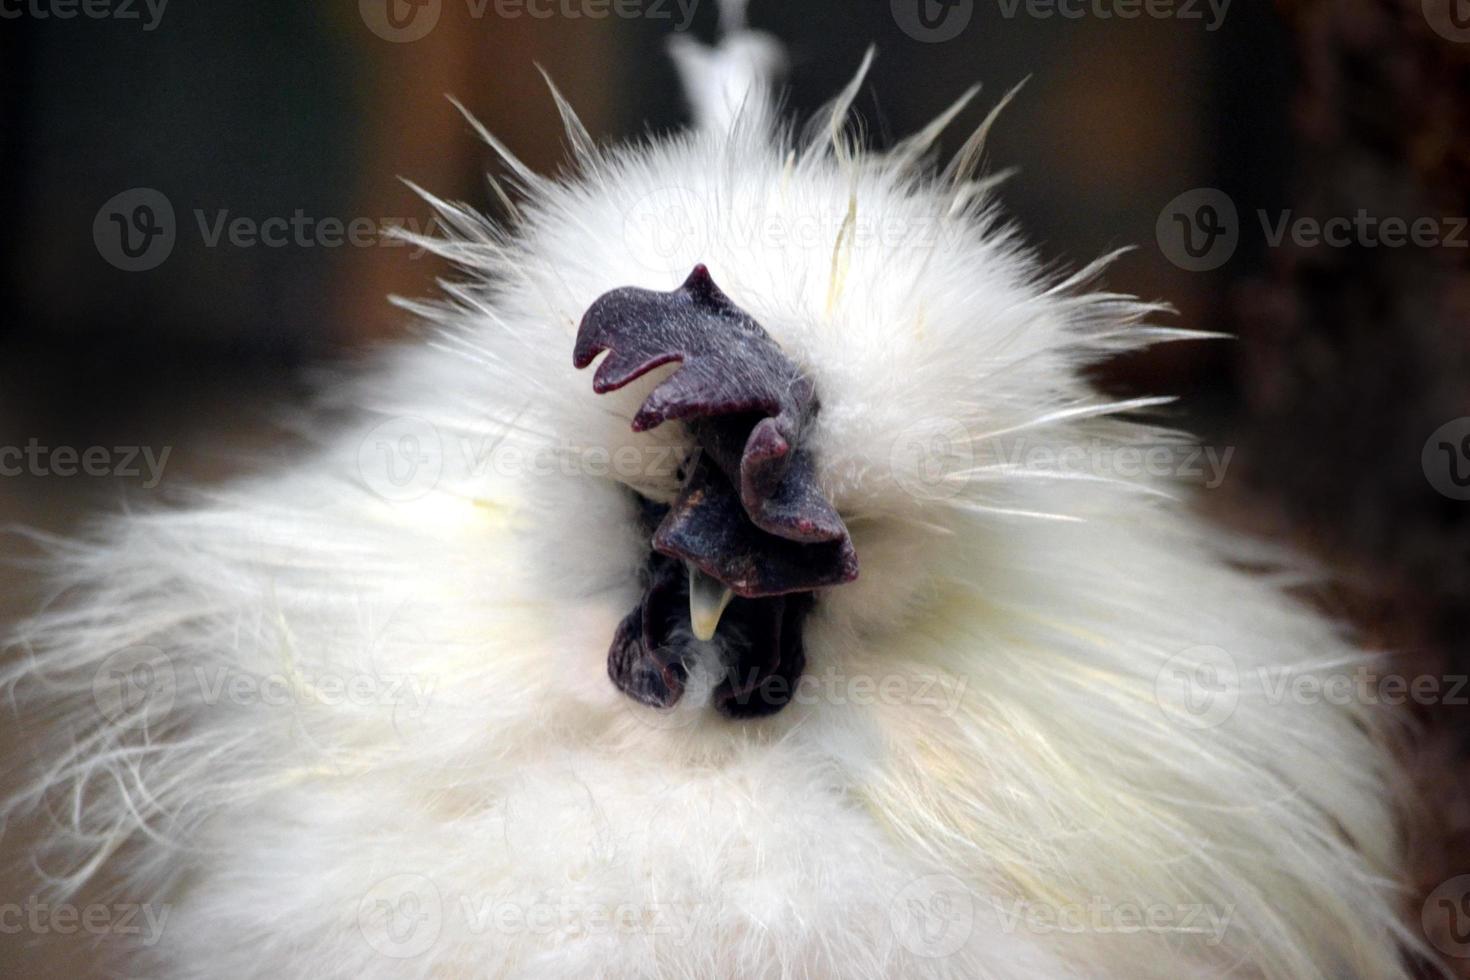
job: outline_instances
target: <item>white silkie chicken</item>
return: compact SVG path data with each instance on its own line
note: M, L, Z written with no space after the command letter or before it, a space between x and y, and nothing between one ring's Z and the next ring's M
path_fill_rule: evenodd
M44 808L53 823L41 865L72 889L103 870L129 899L168 908L163 935L139 950L139 970L165 977L1159 977L1402 977L1388 755L1365 708L1281 696L1282 681L1351 670L1363 655L1257 568L1247 572L1159 478L1126 475L1119 454L1182 447L1171 434L1125 417L1162 400L1104 400L1083 380L1084 367L1122 351L1194 335L1145 323L1159 308L1090 287L1106 262L1051 280L998 215L977 166L990 117L941 170L930 145L972 95L885 154L860 151L845 124L862 72L801 139L775 119L768 79L781 54L772 39L737 26L717 48L675 47L698 126L670 140L600 148L557 94L576 172L557 181L533 174L485 132L514 175L506 228L431 197L453 236L430 244L465 270L441 304L406 304L436 328L431 343L399 352L352 392L359 425L319 435L320 451L283 472L212 494L187 510L130 515L90 541L59 546L59 600L20 630L16 691L64 706L65 744L12 805Z

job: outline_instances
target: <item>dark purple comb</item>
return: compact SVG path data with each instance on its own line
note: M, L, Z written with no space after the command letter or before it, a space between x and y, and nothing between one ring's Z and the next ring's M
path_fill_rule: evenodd
M802 434L820 408L811 382L782 352L759 324L718 289L705 266L697 265L679 288L666 293L627 286L599 296L583 317L574 348L573 365L585 369L600 352L609 352L593 377L596 393L615 391L661 365L677 362L681 367L650 393L631 422L637 432L674 420L684 422L701 452L689 464L682 490L653 533L653 550L699 569L740 596L731 606L739 641L733 671L747 676L724 684L730 699L770 699L773 679L796 680L803 664L798 623L810 601L775 602L775 598L850 582L859 572L846 526L816 483L811 455L800 446ZM619 630L609 657L609 671L622 689L645 703L673 704L683 691L678 635L667 614L672 580L662 562L650 562L643 601ZM759 714L780 709L784 699L774 704L720 705L730 714Z
M797 445L801 431L818 410L811 382L785 357L761 326L723 294L703 264L696 266L680 288L666 293L630 287L609 291L593 303L582 319L574 351L574 366L584 369L604 349L610 353L594 374L594 391L600 394L619 389L661 365L679 361L681 369L651 392L632 421L633 431L645 431L671 419L690 422L696 439L740 492L741 502L758 528L796 541L836 541L848 535L837 513L817 489Z

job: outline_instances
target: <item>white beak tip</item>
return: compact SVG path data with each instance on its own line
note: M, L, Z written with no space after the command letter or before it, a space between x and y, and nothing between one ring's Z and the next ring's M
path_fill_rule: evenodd
M691 565L689 569L689 592L691 628L696 638L702 641L709 641L715 636L720 619L735 593L722 583Z

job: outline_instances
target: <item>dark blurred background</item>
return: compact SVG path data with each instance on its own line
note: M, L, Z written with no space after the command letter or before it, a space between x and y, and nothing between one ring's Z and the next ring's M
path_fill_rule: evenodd
M1226 526L1303 545L1332 572L1333 584L1312 596L1401 658L1405 673L1464 674L1470 658L1470 231L1458 217L1470 214L1470 0L855 0L753 1L749 19L789 45L789 107L807 116L848 80L870 42L880 54L857 106L875 146L922 126L975 80L987 87L946 139L952 150L1004 90L1032 77L990 140L991 166L1021 168L1000 195L1048 260L1072 268L1122 244L1139 246L1109 273L1108 286L1175 304L1180 325L1236 334L1235 342L1180 345L1126 359L1098 375L1109 390L1180 395L1180 420L1232 458L1224 482L1201 493L1201 505ZM65 477L30 464L0 478L0 520L64 531L119 505L165 499L179 487L269 465L286 451L269 420L308 404L313 374L371 345L408 336L406 320L384 297L429 294L444 267L377 232L388 223L426 229L432 214L398 178L493 211L483 175L491 157L443 96L452 92L537 171L553 171L561 155L561 127L535 64L544 65L597 137L611 140L677 128L687 117L663 44L677 30L710 40L718 17L714 0L268 0L184 4L133 0L0 0L0 447L145 447L170 453L162 473L130 475L115 451L94 472ZM1470 805L1460 788L1466 708L1440 703L1412 706L1427 728L1411 766L1426 789L1411 876L1424 891L1464 870ZM1331 243L1273 231L1283 220L1353 218L1362 210L1375 219L1427 220L1435 235L1393 247L1360 228ZM0 934L0 973L27 974L61 957L80 973L101 970L79 944ZM21 575L2 590L12 611L30 599ZM272 240L252 241L230 231L237 218Z

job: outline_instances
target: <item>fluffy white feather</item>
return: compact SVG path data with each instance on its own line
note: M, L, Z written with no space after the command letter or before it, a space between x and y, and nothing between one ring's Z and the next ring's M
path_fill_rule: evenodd
M557 95L576 158L574 176L542 179L511 158L514 222L499 228L463 207L433 200L454 237L425 243L464 267L442 303L404 304L435 327L432 344L401 351L349 393L358 419L285 472L202 496L185 510L128 515L88 542L53 542L59 600L20 630L24 661L9 677L22 698L59 705L67 741L12 805L47 808L55 824L42 865L68 890L110 864L133 900L171 903L162 943L140 953L165 976L889 977L1400 977L1388 758L1364 709L1273 697L1279 679L1349 670L1363 655L1268 576L1241 570L1161 480L1120 476L1094 464L1131 447L1181 445L1177 437L1120 416L1158 401L1108 402L1086 384L1081 369L1118 352L1185 335L1146 323L1158 309L1090 286L1104 264L1050 278L998 217L977 166L984 129L940 172L929 147L953 113L885 155L859 151L845 124L859 78L798 138L775 121L764 77L780 55L772 40L737 29L718 50L679 49L700 127L663 142L601 149ZM698 261L814 378L823 403L812 445L823 486L848 521L863 576L824 595L807 625L808 684L788 709L762 722L730 722L709 709L707 676L668 714L637 706L608 684L603 661L644 553L625 483L655 498L672 494L677 425L635 436L627 422L654 379L602 397L569 361L578 319L597 295L619 286L673 289ZM1171 700L1175 679L1218 679L1226 713L1195 715Z

